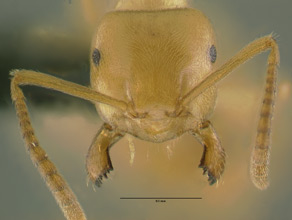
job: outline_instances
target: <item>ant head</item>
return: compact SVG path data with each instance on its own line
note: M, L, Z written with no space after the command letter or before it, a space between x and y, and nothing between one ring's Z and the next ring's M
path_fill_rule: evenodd
M107 14L101 22L93 41L91 53L91 83L92 87L105 94L127 102L133 102L136 108L142 112L155 106L166 106L167 109L174 109L177 102L180 98L186 94L204 78L209 74L216 59L216 53L215 40L212 27L207 17L198 10L185 8L178 8L178 9L146 11L118 11Z

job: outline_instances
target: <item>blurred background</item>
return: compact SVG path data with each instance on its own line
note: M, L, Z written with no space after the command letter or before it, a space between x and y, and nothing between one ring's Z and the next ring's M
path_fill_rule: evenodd
M92 140L102 123L93 105L84 101L41 88L24 87L33 125L41 144L75 192L89 219L153 220L162 219L292 219L291 157L292 153L291 118L291 80L292 76L291 53L292 49L291 10L291 1L285 0L232 1L228 0L214 1L192 0L191 5L203 11L210 19L214 26L218 44L218 57L217 66L222 64L239 50L254 39L275 32L280 47L281 61L279 72L277 100L273 124L271 162L270 167L270 187L264 191L260 191L253 186L249 176L250 155L254 140L260 105L264 88L265 74L268 53L263 53L239 68L219 84L218 100L216 108L211 118L227 154L227 161L224 175L217 186L209 186L206 178L198 167L203 151L202 146L190 135L186 134L175 140L159 144L151 143L132 138L135 149L135 160L130 164L129 137L123 139L110 150L113 165L115 169L101 187L94 190L91 183L87 184L85 165L85 157ZM88 22L90 15L84 12L87 6L76 0L25 0L0 0L0 173L0 219L7 220L21 219L26 220L60 220L64 218L54 199L33 165L25 149L9 94L9 70L19 68L37 70L85 85L89 85L89 53L94 24ZM120 200L120 197L202 197L202 200L168 200L164 203L157 203L153 200ZM114 7L116 1L106 1L96 0L94 4L99 18Z

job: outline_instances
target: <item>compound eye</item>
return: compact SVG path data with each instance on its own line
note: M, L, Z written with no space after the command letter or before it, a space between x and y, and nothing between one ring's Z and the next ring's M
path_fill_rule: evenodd
M98 65L100 61L101 56L99 50L95 48L93 51L92 56L93 63L96 65Z
M215 63L217 57L217 53L216 48L214 45L212 45L209 51L210 62L211 61L213 63Z

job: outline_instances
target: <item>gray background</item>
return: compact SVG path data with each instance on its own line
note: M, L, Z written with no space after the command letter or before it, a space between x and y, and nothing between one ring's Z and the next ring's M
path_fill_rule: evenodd
M133 139L136 151L134 163L130 164L129 144L126 137L111 149L111 156L115 170L107 181L95 192L90 184L86 186L85 156L92 139L102 123L92 105L65 95L39 88L28 88L24 89L36 133L41 143L75 192L89 219L252 219L292 219L291 158L292 153L291 118L291 67L292 35L291 26L292 18L290 0L277 0L239 1L223 0L214 2L197 0L192 2L193 6L203 11L213 23L218 41L218 66L229 58L250 41L273 32L278 35L281 57L281 66L279 72L279 89L272 136L272 151L270 171L270 187L264 191L257 190L250 181L248 168L251 148L255 138L256 125L264 84L267 53L261 54L241 67L219 84L219 89L217 106L211 119L220 137L227 154L227 165L222 179L217 186L209 186L201 169L197 168L202 152L202 148L193 137L187 134L175 141L159 144ZM49 220L64 219L52 196L32 164L25 150L9 95L8 71L17 67L42 71L85 85L89 83L89 71L88 58L92 29L85 21L79 2L34 0L16 1L0 0L0 104L0 220L27 219ZM126 196L159 196L202 197L202 200L169 200L165 203L157 203L153 200L119 200ZM112 8L113 3L96 2L99 15Z

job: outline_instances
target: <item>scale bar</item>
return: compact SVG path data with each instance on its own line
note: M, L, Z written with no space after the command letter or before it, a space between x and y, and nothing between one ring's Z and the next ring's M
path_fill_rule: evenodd
M168 200L170 199L175 200L198 200L203 198L201 197L120 197L120 199L131 199L136 200L140 199L141 200L151 199L151 200L155 199Z

